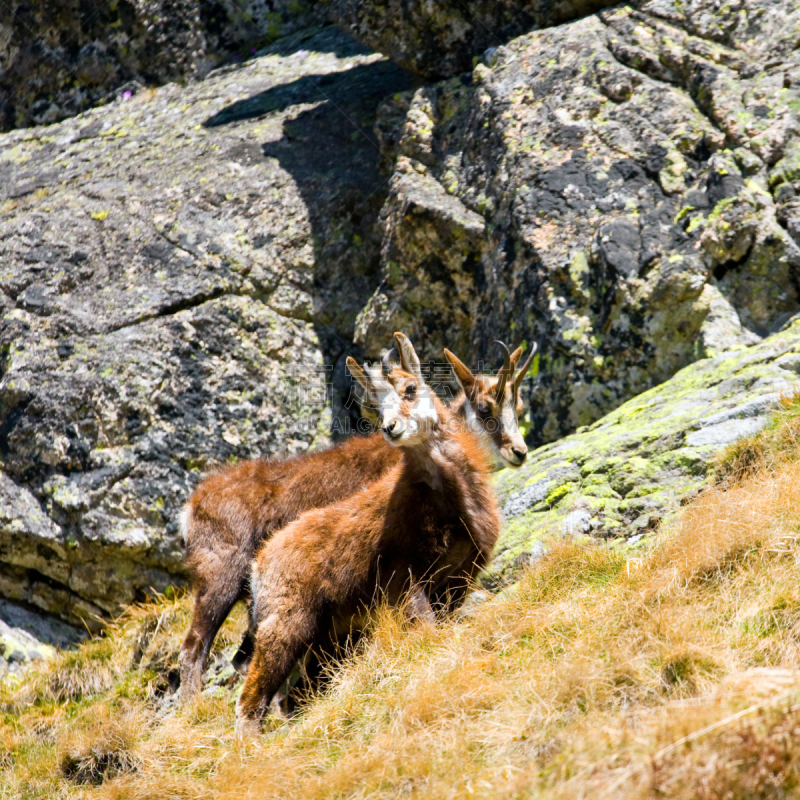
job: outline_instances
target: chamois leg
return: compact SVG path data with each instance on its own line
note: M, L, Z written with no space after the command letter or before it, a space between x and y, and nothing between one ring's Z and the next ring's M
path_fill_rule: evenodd
M246 596L247 607L248 625L238 649L232 659L232 666L244 677L253 654L255 643L255 625L253 617L252 597Z
M245 674L246 668L252 657L254 649L254 639L252 631L249 628L245 633L241 643L237 651L232 660L233 667L242 674Z
M181 700L184 702L198 695L202 686L202 677L208 656L215 637L224 621L237 601L243 589L241 582L203 582L198 589L195 596L192 622L182 645L179 659L181 678Z
M447 615L451 614L461 606L468 592L474 585L485 564L485 559L474 552L461 564L459 569L450 574L442 585L438 586L434 592L432 598L433 605Z
M309 648L292 669L289 677L275 694L270 704L270 714L288 719L294 716L300 704L313 692L317 691L320 670L319 655L317 648Z
M302 670L299 680L291 687L286 699L286 707L289 715L294 714L300 704L309 697L320 693L329 682L333 671L356 646L362 634L360 630L354 629L343 636L337 637L332 633L320 636L314 647L308 650L302 663Z
M428 596L424 588L420 584L415 584L409 593L409 597L405 612L412 621L423 621L431 624L435 624L435 616Z
M306 609L295 607L290 612L282 614L276 613L269 614L258 626L255 636L255 648L246 679L237 704L236 732L239 737L253 736L259 734L261 720L265 715L273 697L289 676L294 666L305 650L315 627L313 615Z

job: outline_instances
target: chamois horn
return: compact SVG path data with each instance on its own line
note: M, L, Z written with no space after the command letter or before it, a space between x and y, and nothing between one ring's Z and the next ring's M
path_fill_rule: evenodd
M518 392L521 384L532 364L534 357L538 351L538 342L533 342L530 352L524 363L520 368L518 373L513 378L515 393Z
M507 378L508 378L511 372L511 366L510 361L511 355L507 346L501 341L495 340L495 344L499 345L502 349L504 353L504 363L499 373L498 380L495 389L495 395L498 399L503 397Z
M392 374L393 366L390 360L396 349L392 348L386 352L381 360L382 374L386 377Z

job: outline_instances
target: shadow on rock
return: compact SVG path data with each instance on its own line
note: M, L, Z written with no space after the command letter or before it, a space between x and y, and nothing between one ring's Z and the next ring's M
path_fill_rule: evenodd
M378 105L386 96L412 88L416 79L411 74L385 60L359 65L343 72L306 76L229 105L203 123L209 129L301 106L306 107L300 114L284 120L282 138L262 144L261 155L266 159L273 159L292 177L308 210L314 249L312 284L314 301L311 316L322 346L326 365L333 366L334 434L349 431L358 415L355 405L348 401L351 382L344 369L344 357L352 353L355 318L378 283L381 237L378 216L388 193L388 181L380 171L382 152L373 131Z
M330 99L329 94L341 95L343 86L350 84L362 85L359 80L359 73L369 76L374 75L377 64L368 64L345 71L319 75L305 75L292 82L272 87L244 100L236 101L210 117L202 125L208 129L258 117L265 114L284 110L294 105ZM367 54L371 51L352 40L341 36L334 38L314 37L314 47L317 52L329 52L340 58L344 58ZM302 46L304 40L294 39L287 43L290 47L281 47L280 56L286 56L304 52ZM399 74L408 75L387 62L379 62L385 70Z

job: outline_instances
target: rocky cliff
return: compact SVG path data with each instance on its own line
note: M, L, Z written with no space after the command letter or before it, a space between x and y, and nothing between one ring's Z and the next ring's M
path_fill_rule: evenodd
M151 85L203 77L215 65L253 53L260 46L325 19L325 6L292 0L94 0L87 2L76 0L10 0L0 7L0 129L51 123Z
M379 122L386 148L396 154L386 208L380 286L358 318L357 340L374 351L396 327L435 351L443 338L478 360L497 337L540 341L541 353L530 405L531 440L545 442L593 421L632 396L659 383L695 359L759 341L800 310L797 281L800 264L799 170L800 81L800 11L788 4L739 3L708 11L700 2L684 14L668 3L656 2L610 10L518 38L488 53L471 73L386 101Z
M49 122L101 101L105 104L51 125L34 125L0 134L0 458L0 596L75 626L97 628L123 605L183 579L177 512L205 469L233 459L298 452L350 431L355 418L343 365L347 353L378 355L393 330L403 329L430 360L446 345L474 364L489 357L492 339L539 341L540 353L525 384L527 437L538 449L524 471L498 478L510 522L497 566L498 581L529 557L545 527L628 537L653 528L669 506L658 486L692 491L717 448L745 429L794 378L795 327L780 331L800 309L800 11L790 2L678 5L658 0L631 7L486 5L493 24L477 4L466 28L461 4L438 5L436 25L419 22L428 4L361 5L293 6L280 19L291 36L249 47L240 63L230 57L245 40L225 10L222 27L153 9L159 24L137 39L146 5L119 2L69 33L79 11L63 6L66 22L56 29L19 4L0 23L0 93L7 126ZM94 89L74 98L63 75L20 45L20 20L41 30L25 47L48 47L63 58L106 58ZM302 28L329 15L399 63L369 50L335 27ZM175 29L206 39L201 52ZM194 75L185 85L145 86Z

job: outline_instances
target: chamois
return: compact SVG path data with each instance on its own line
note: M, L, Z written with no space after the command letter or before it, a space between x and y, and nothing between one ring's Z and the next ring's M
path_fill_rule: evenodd
M180 653L181 694L184 701L199 692L205 663L217 632L237 600L248 598L250 565L260 544L305 511L340 501L376 480L399 461L400 453L379 433L366 437L355 437L331 449L275 461L253 460L226 469L205 479L194 492L182 512L182 529L187 551L186 560L195 594L193 617ZM516 423L522 407L518 389L536 351L536 346L515 378L514 374L522 352L521 346L510 354L504 344L504 364L496 377L475 375L449 351L445 351L463 391L452 401L451 410L465 419L491 457L496 468L521 466L528 451ZM252 644L248 633L239 655L246 656ZM451 589L454 603L465 587ZM408 364L400 363L407 372Z
M357 628L360 617L382 595L390 605L405 607L411 617L433 620L432 596L467 559L470 573L487 562L499 534L500 518L488 477L490 462L476 438L442 404L422 378L418 357L407 337L394 334L408 371L397 369L385 361L379 373L348 358L347 365L378 409L381 431L387 442L401 451L401 460L373 484L348 498L325 508L307 511L264 543L253 564L251 580L255 649L237 708L238 734L254 734L272 698L308 645L323 647L342 632Z

